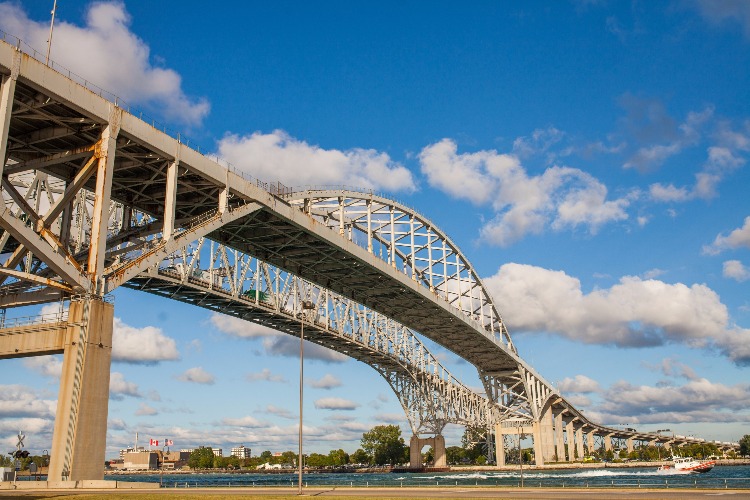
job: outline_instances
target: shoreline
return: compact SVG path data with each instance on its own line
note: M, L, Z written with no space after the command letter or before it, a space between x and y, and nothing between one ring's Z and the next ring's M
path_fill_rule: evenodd
M358 474L397 473L426 473L495 472L507 472L520 471L520 467L516 465L507 465L502 467L492 466L459 466L408 468L402 467L372 468L304 469L304 474L337 474L341 473ZM646 468L657 467L661 465L671 463L669 461L634 462L592 462L554 463L541 466L531 465L523 465L523 472L530 472L552 470L580 470ZM180 469L176 470L136 470L105 470L105 476L118 475L142 475L167 474L179 475L204 474L268 474L272 475L287 474L296 474L296 469L267 470L247 469L232 470L228 469L211 469L189 470ZM750 465L750 459L730 460L718 460L715 467L730 466L745 466Z

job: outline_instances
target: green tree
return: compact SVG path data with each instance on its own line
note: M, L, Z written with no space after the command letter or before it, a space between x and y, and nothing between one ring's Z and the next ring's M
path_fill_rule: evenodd
M446 448L446 459L448 464L451 465L459 464L462 460L464 455L464 449L458 446L451 446Z
M350 457L351 463L362 464L371 464L371 457L364 450L360 448L355 451Z
M281 460L277 463L292 465L297 465L297 460L298 454L292 451L284 451L281 456Z
M342 448L337 450L331 450L328 456L330 465L337 466L341 466L345 465L349 463L350 457Z
M306 466L313 467L325 467L331 464L329 458L329 456L317 453L311 453L306 459Z
M204 469L213 467L214 461L214 455L211 448L203 447L199 447L192 452L188 460L188 466L194 469Z
M750 455L750 433L749 435L745 435L741 438L739 442L740 448L739 454L742 456L746 456Z
M393 465L402 461L405 454L405 449L408 450L401 435L400 427L395 425L381 425L375 427L370 431L363 434L361 442L363 450L373 457L374 463L380 465L389 464Z
M261 453L259 457L262 464L263 463L270 462L273 456L271 451L267 450Z

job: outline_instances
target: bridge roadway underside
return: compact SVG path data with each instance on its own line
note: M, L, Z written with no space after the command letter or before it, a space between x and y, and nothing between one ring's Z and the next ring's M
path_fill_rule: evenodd
M221 290L211 290L150 274L141 274L123 286L200 307L262 325L277 331L298 337L301 335L300 320L278 313L270 308L266 309L260 304L252 307L228 295L224 296ZM368 364L381 371L391 371L408 373L408 368L396 362L394 358L383 353L358 349L348 340L306 321L305 339Z
M112 174L111 199L155 218L154 229L158 232L163 220L170 164L179 164L174 212L176 227L200 215L216 210L226 187L229 207L258 202L263 208L249 216L228 224L207 237L259 258L363 304L418 332L461 356L485 372L495 373L517 370L520 359L505 346L492 340L493 334L418 282L355 243L350 241L285 201L187 148L125 112L116 142ZM5 175L35 169L70 183L78 174L100 138L105 108L95 99L81 107L67 102L76 85L45 68L36 68L34 61L24 62L15 90L13 111L9 121L8 157L13 161L3 169ZM45 88L25 78L25 70L34 78L37 70L46 75ZM96 175L82 185L96 193Z
M239 229L225 227L208 237L241 250L356 301L391 318L420 333L462 357L487 372L512 371L518 369L518 362L512 354L477 332L478 325L472 325L458 310L418 283L352 242L342 241L332 242L321 238L321 233L342 240L339 235L317 223L311 224L309 228L299 227L268 210L260 210L242 220Z

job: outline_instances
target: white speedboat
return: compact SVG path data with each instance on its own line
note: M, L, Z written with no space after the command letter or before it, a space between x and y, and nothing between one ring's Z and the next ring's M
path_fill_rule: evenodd
M672 457L671 459L674 465L668 465L670 464L660 466L658 470L675 470L681 472L697 472L702 473L709 472L715 466L716 462L715 460L697 460L690 457Z

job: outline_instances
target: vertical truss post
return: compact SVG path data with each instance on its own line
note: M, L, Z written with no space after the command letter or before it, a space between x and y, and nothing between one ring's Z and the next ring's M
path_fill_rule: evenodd
M96 176L96 187L91 230L91 237L88 260L88 272L93 282L97 284L103 275L110 204L112 182L116 149L116 140L119 133L122 115L122 110L116 106L110 108L109 122L102 135L100 146L100 150L97 155L99 159Z
M395 231L394 208L391 204L390 209L390 240L389 257L391 265L395 270L397 266L396 262L395 245Z
M366 201L367 215L367 249L370 254L374 253L373 252L373 243L372 220L372 200L370 199Z
M415 232L414 222L414 216L413 213L410 217L410 254L411 276L412 280L416 280L416 273L415 250L415 237L414 230Z
M2 175L4 167L7 160L8 148L8 138L15 91L16 83L20 70L21 52L17 50L14 53L11 74L7 77L0 76L0 178Z
M176 208L177 186L177 180L179 165L179 160L175 158L175 161L171 162L167 170L163 228L163 233L162 238L166 241L171 239L174 233L174 229Z
M431 228L429 225L427 228L427 238L428 260L429 282L429 287L431 292L434 292L434 283L433 276L434 276L432 252L432 237Z
M339 211L339 235L343 237L345 235L344 218L344 198L340 196L338 197Z

